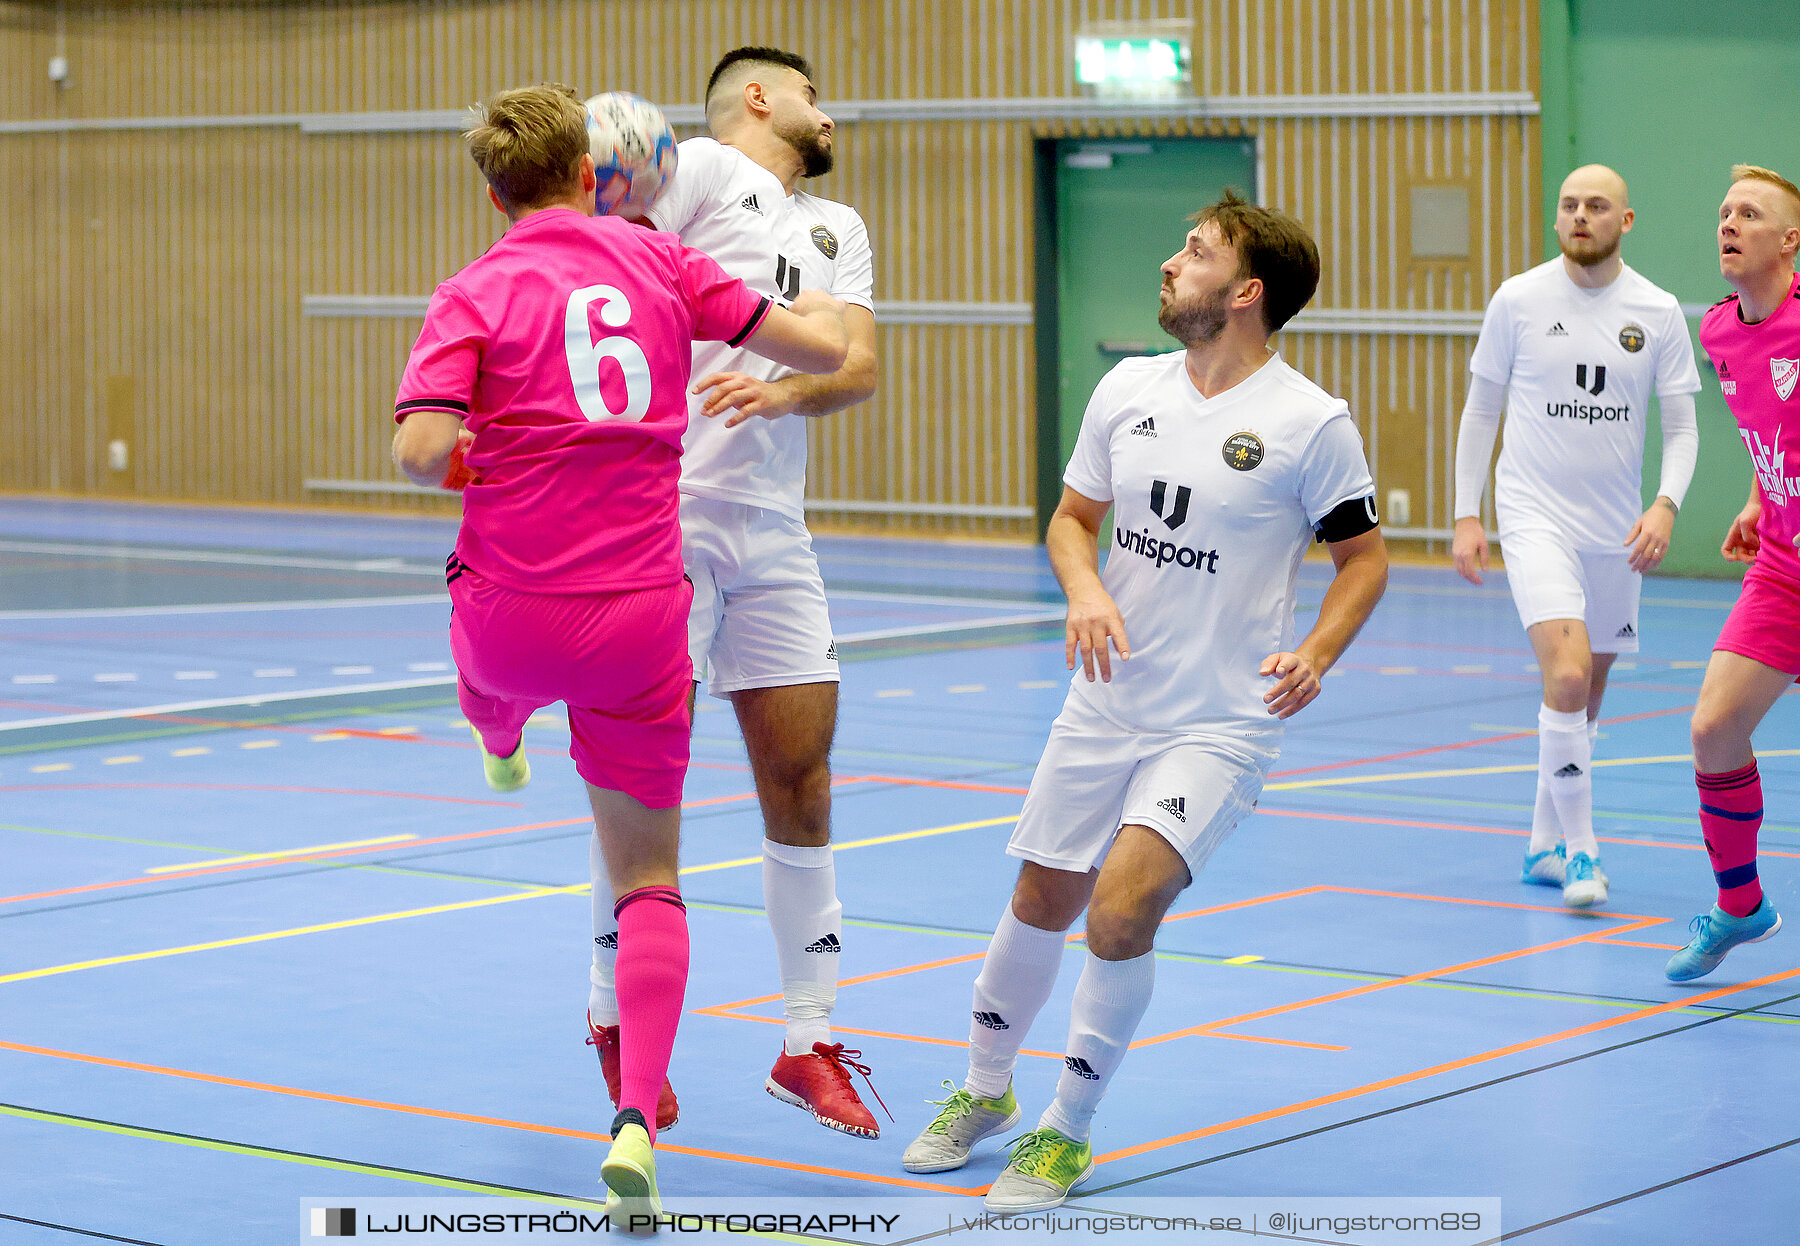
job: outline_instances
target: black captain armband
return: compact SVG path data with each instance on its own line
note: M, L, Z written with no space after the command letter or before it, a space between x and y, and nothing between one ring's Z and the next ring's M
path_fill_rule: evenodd
M1373 494L1346 500L1335 507L1313 526L1317 541L1330 543L1350 539L1375 529L1379 523Z

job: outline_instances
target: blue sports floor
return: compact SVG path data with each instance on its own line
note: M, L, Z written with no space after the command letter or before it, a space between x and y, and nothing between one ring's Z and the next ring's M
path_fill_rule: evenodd
M0 1242L292 1243L303 1198L482 1194L593 1199L610 1111L583 1025L589 941L585 801L554 712L530 728L535 782L504 799L487 790L452 693L441 576L450 521L7 499L0 512ZM1618 662L1597 753L1595 804L1612 903L1584 916L1517 880L1535 780L1537 675L1502 581L1474 590L1443 567L1402 567L1364 635L1295 724L1262 803L1178 904L1159 943L1157 996L1095 1125L1098 1170L1083 1197L1362 1196L1499 1197L1506 1239L1551 1244L1784 1242L1800 1235L1800 934L1738 949L1712 977L1673 987L1661 965L1713 894L1694 812L1686 717L1735 585L1654 579L1645 586L1642 655ZM660 1151L664 1195L960 1196L972 1211L1005 1157L987 1143L964 1171L913 1178L898 1157L963 1066L971 978L1015 874L1002 849L1064 687L1059 598L1041 549L822 537L844 675L834 823L846 924L838 1036L860 1050L896 1119L875 1142L829 1133L761 1088L780 1039L773 956L761 910L757 809L730 711L703 697L683 833L694 969L672 1076L684 1110ZM1800 914L1800 700L1785 698L1757 736L1767 801L1762 877L1776 907ZM1017 1077L1029 1125L1051 1096L1081 949L1074 944ZM1330 570L1309 561L1302 574L1302 631Z

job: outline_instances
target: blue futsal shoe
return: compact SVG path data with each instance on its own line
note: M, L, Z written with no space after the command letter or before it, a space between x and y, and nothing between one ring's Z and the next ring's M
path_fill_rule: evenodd
M1599 858L1577 851L1567 862L1563 887L1563 902L1568 908L1585 909L1605 904L1609 896L1609 877L1602 871Z
M1528 850L1525 854L1521 879L1522 883L1561 888L1565 884L1566 852L1564 845L1559 843L1552 849L1534 853Z
M1689 926L1696 937L1668 961L1665 972L1669 981L1682 982L1701 977L1715 969L1731 949L1741 944L1763 941L1775 935L1781 927L1781 919L1766 897L1752 914L1740 918L1727 914L1715 904L1709 914L1697 916Z

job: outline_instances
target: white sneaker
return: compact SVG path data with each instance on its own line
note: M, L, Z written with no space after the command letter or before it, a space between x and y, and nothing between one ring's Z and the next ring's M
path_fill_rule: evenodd
M1563 902L1568 908L1585 909L1605 904L1608 899L1609 878L1601 869L1599 860L1585 853L1577 852L1568 858L1563 889Z
M942 1085L953 1093L944 1101L926 1101L940 1107L941 1111L903 1153L902 1165L908 1172L933 1173L958 1169L967 1162L975 1143L1017 1125L1022 1116L1010 1083L1003 1096L996 1099L979 1098L947 1081Z

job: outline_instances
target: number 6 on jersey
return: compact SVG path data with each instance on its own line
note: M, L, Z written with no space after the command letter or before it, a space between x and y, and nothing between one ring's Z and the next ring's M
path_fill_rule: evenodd
M585 417L591 422L607 420L642 421L650 406L651 382L648 361L641 347L629 337L614 335L593 341L587 311L594 301L601 300L600 321L609 327L620 328L628 324L632 310L626 297L618 288L603 284L578 288L570 294L565 315L565 348L574 395ZM614 411L607 403L601 391L600 368L605 360L615 360L626 388L624 411Z

